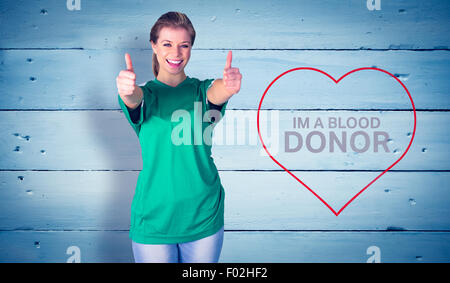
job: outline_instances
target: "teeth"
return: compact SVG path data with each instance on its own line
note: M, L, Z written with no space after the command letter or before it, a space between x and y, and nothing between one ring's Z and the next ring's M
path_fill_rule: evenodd
M170 63L174 64L178 64L182 62L182 60L176 61L171 60L167 59Z

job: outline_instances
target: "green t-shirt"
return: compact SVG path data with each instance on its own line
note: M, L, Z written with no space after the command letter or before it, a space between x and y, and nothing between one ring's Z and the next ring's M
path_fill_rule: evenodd
M206 91L214 79L201 80L188 77L174 88L156 79L148 82L142 88L144 96L138 119L133 121L130 115L130 110L118 94L119 104L128 121L138 136L142 154L143 168L139 174L131 209L130 238L137 243L150 244L169 244L193 241L215 234L224 224L224 206L225 192L211 154L211 141L212 129L224 114L227 102L223 104L220 112L213 109L207 100ZM206 137L202 138L204 132Z

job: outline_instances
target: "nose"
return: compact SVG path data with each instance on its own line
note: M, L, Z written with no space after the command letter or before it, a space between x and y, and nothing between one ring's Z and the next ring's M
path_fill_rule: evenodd
M181 49L181 47L175 47L173 53L176 57L177 58L181 57L180 55L182 54Z

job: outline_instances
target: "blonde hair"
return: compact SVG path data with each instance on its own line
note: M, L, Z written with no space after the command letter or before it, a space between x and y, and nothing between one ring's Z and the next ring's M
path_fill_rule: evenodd
M193 25L189 19L184 13L171 11L166 13L159 17L159 18L155 23L152 28L150 32L150 42L156 44L159 37L160 30L164 27L176 28L181 27L187 30L191 38L191 46L193 46L195 39L196 34ZM159 64L157 60L157 57L155 53L153 53L152 60L152 68L156 79L159 71Z

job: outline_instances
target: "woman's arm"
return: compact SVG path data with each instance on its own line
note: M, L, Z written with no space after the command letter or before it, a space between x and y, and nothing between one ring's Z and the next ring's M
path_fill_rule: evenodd
M225 68L224 67L223 78L215 80L212 86L208 89L207 93L207 97L210 102L217 105L221 105L228 101L230 97L239 92L241 85L242 76L238 68L231 67L232 57L232 53L233 52L229 51Z
M132 110L134 110L139 106L141 105L143 98L143 93L142 89L138 86L136 85L131 95L121 95L121 97L126 106Z

